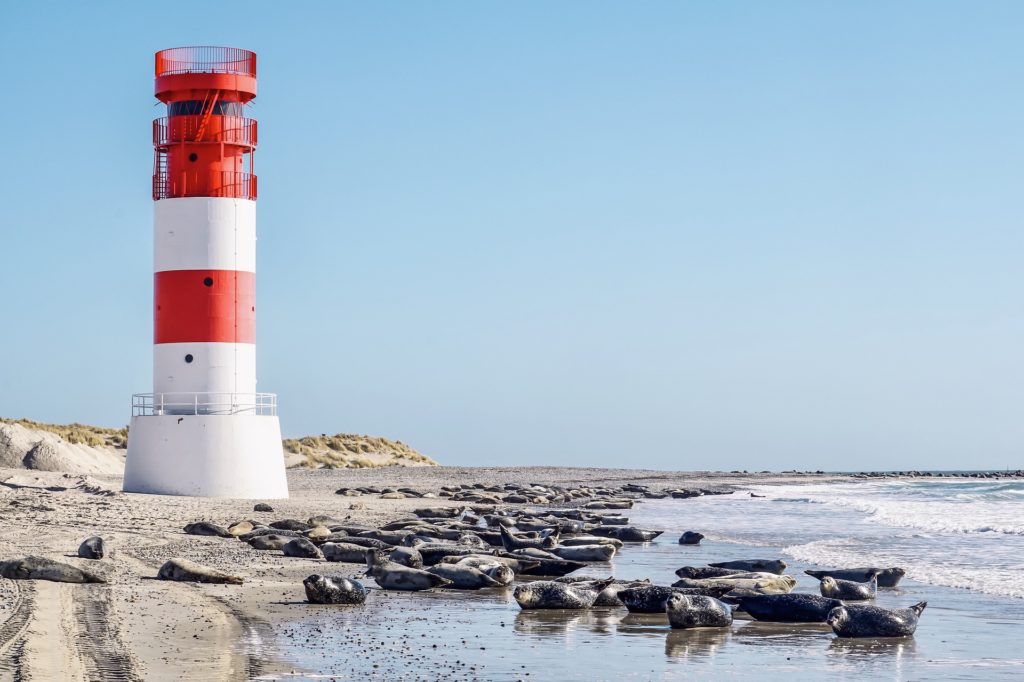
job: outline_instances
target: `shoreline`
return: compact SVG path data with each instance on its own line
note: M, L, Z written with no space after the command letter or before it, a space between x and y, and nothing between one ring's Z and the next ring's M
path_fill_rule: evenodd
M226 525L249 517L267 521L325 514L356 523L383 524L420 507L463 504L437 498L382 499L379 495L342 496L334 490L367 486L386 488L409 487L436 494L442 486L517 483L616 485L632 483L662 488L742 489L747 486L875 480L852 474L672 472L649 470L542 467L393 467L376 469L288 470L291 499L270 501L274 513L253 512L254 501L121 494L119 475L78 475L6 469L0 470L0 560L31 553L102 571L109 582L96 585L0 580L4 606L0 613L0 679L85 679L164 680L201 678L231 680L287 674L293 669L273 647L280 627L294 617L296 603L305 603L301 579L324 570L324 561L284 557L278 552L258 552L242 542L183 534L184 524L205 519ZM171 557L180 557L245 577L245 585L204 585L159 581L154 578L160 565ZM86 536L101 534L110 545L109 557L96 562L74 558L77 546Z

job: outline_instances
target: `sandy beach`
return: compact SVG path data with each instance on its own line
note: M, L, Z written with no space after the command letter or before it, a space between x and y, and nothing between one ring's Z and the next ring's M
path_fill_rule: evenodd
M377 496L345 497L334 494L337 488L367 485L409 486L425 492L458 483L645 484L657 487L742 486L747 484L831 480L835 477L673 473L608 469L510 468L437 468L348 470L289 470L290 500L272 501L274 513L254 514L252 501L120 494L120 477L99 475L81 476L20 470L0 470L0 519L0 557L38 554L77 565L98 564L74 556L79 543L90 535L101 535L110 542L110 557L98 562L109 583L97 585L1 580L0 675L8 679L213 679L232 680L292 671L268 648L276 627L294 616L294 603L304 601L301 579L325 568L322 561L282 557L279 552L258 552L241 542L183 534L184 524L203 519L226 523L251 517L267 521L325 514L359 523L384 523L426 503L420 499L381 499ZM171 557L183 557L245 577L244 586L183 584L154 580L159 566Z

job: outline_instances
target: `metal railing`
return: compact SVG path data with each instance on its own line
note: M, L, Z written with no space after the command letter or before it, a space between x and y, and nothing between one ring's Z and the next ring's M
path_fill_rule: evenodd
M206 393L183 392L179 393L160 393L132 394L132 416L188 415L221 415L252 414L264 416L273 416L277 414L277 395L270 393L222 393L210 392Z
M155 77L168 75L194 73L214 73L233 74L256 77L256 54L250 51L238 48L211 46L194 46L165 49L155 53Z
M204 126L204 115L186 115L159 118L153 121L153 143L157 146L165 146L176 143L187 142L201 142L233 144L242 146L253 147L257 146L257 120L239 116L208 116Z
M253 200L257 199L257 176L251 173L231 171L209 172L185 172L171 174L163 163L158 159L153 177L153 185L152 196L154 200L195 196L236 198Z

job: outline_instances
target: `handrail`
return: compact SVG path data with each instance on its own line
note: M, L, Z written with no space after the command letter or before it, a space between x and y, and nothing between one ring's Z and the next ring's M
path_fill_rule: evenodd
M167 75L194 73L215 73L232 74L255 77L256 73L256 54L250 51L238 48L211 46L193 46L164 49L155 54L155 74L157 78Z
M170 393L132 394L132 416L188 415L220 415L251 414L267 416L277 415L277 395L270 393L177 392Z
M178 116L157 118L153 122L153 143L157 146L165 146L176 143L187 142L199 142L222 143L253 147L257 146L257 120L239 116L213 116L203 131L202 127L203 115L182 115ZM198 137L202 129L202 140Z
M200 173L198 171L175 173L170 173L166 167L158 161L153 178L152 196L154 200L196 196L219 197L255 200L257 196L257 178L255 174L237 171L219 171L219 177L216 171Z

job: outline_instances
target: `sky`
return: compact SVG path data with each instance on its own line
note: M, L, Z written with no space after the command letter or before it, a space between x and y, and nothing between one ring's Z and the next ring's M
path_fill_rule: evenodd
M398 438L446 464L614 466L676 470L1024 468L1024 281L1024 132L1024 2L774 2L601 2L173 3L1 3L0 14L0 416L121 426L130 418L131 393L151 392L152 280L151 119L163 115L153 96L153 52L178 45L231 45L257 51L260 93L250 114L258 119L258 374L260 391L277 392L284 435L354 432Z

